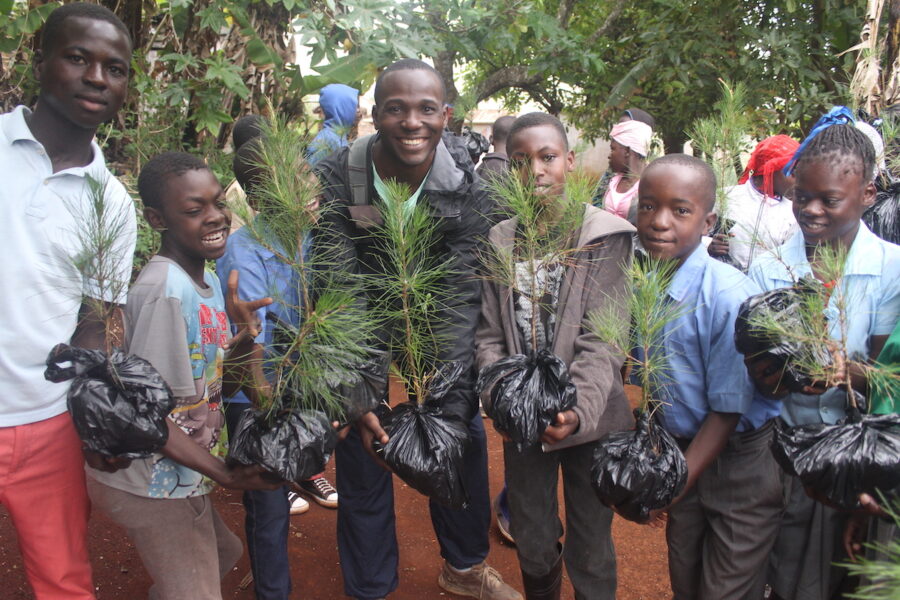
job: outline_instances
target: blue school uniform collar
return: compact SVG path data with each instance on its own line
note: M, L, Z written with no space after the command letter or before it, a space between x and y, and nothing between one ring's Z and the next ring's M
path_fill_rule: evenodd
M702 276L705 270L707 260L711 260L706 249L703 244L699 244L674 274L667 293L672 300L679 302L683 302L689 293L696 293L697 287L697 282Z
M871 232L864 222L860 222L860 226L849 251L843 275L869 275L876 276L880 275L882 250L878 242L878 238ZM802 231L798 230L782 247L781 261L774 261L776 272L778 279L794 283L794 279L811 273L811 267L807 258L805 243ZM788 269L788 265L794 269L793 278Z

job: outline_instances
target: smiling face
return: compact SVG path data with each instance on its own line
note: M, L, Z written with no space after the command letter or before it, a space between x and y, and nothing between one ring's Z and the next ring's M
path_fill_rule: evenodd
M159 209L147 207L145 214L152 227L164 230L160 254L176 261L189 273L198 265L202 266L205 261L219 258L225 253L225 245L231 222L231 214L227 206L223 188L209 169L195 169L169 178L165 186L164 198Z
M637 220L638 235L643 246L652 257L662 259L674 259L681 263L701 244L701 237L709 232L716 220L708 194L709 187L699 170L688 166L670 163L647 168L640 181Z
M404 169L430 168L435 151L447 121L447 112L441 83L434 72L423 69L404 69L390 72L385 75L379 86L380 94L372 113L374 124L380 135L373 157L381 175L383 168L388 172Z
M81 128L94 129L102 123L114 117L126 98L131 52L130 42L124 33L113 24L105 21L79 17L70 17L63 22L59 38L45 51L38 51L35 56L34 72L40 86L39 106L43 105L63 120Z
M566 143L556 128L550 125L538 125L518 130L508 139L507 150L511 165L516 171L524 185L534 185L535 194L551 199L558 198L563 194L567 173L573 171L575 158L573 151L567 150Z
M828 160L815 160L800 164L795 171L796 182L794 191L793 212L808 246L839 243L846 248L850 247L858 231L861 217L866 208L874 203L876 192L874 184L863 179L862 166L848 158L835 163Z

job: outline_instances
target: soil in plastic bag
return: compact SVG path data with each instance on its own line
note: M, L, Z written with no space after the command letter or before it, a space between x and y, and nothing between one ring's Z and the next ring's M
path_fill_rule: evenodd
M68 410L85 449L107 456L136 459L148 457L163 447L168 439L167 417L175 407L176 401L168 385L148 361L115 348L109 355L99 350L91 350L60 344L51 350L46 362L45 379L56 383L73 379L67 398Z
M900 244L900 180L895 180L891 178L880 177L876 183L878 191L874 204L863 213L862 219L873 233L882 239L895 244Z
M566 364L559 358L545 349L527 356L521 354L509 356L483 368L479 375L476 391L479 396L486 387L493 385L491 392L491 404L487 411L497 429L508 435L519 451L538 443L543 432L555 419L558 413L571 409L577 404L576 386L570 381Z
M814 490L840 508L851 510L859 507L858 495L865 492L878 498L877 489L886 494L900 485L900 415L862 415L851 409L850 414L843 422L835 425L811 424L791 427L778 419L772 449L775 459L786 472L799 478L803 485Z
M672 436L649 417L649 413L640 414L635 410L636 422L635 430L611 433L602 438L595 449L591 471L591 480L598 497L605 505L616 508L620 515L632 521L642 523L647 521L651 510L663 508L669 505L683 490L687 480L687 465L683 454Z
M243 412L235 432L229 432L229 449L227 459L230 464L260 465L273 474L275 479L299 483L323 471L337 443L337 435L327 415L319 411L285 410L270 417L265 412L255 409L248 409Z
M804 347L802 342L782 339L752 326L752 322L758 322L762 318L775 320L785 326L801 331L803 327L802 307L803 295L817 293L814 286L822 286L817 281L804 278L794 287L776 289L751 296L742 303L735 325L735 343L737 350L745 356L756 358L768 357L773 360L775 368L781 368L783 375L782 384L793 392L801 392L804 386L812 385L812 378L794 363L794 357L802 355L817 355L819 364L829 364L831 360L826 348Z
M389 437L389 442L383 446L376 441L372 446L385 462L400 478L414 489L443 505L458 509L467 506L468 496L462 479L463 459L469 441L468 424L458 415L444 412L440 406L440 402L462 373L463 364L451 363L439 372L432 380L427 401L420 405L413 401L403 403L394 408L380 420Z

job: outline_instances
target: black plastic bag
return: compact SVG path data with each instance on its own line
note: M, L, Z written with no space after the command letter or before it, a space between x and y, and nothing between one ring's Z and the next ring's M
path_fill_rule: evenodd
M414 489L443 505L458 509L467 506L468 498L462 478L463 459L469 440L468 425L460 415L444 412L439 403L460 376L463 366L459 363L451 363L433 378L430 386L428 399L421 405L413 401L401 403L382 418L381 423L390 438L388 443L383 446L376 441L372 446L385 462L400 478Z
M285 410L270 417L264 412L257 409L247 409L243 413L234 433L229 431L229 447L227 462L248 465L260 465L281 480L299 483L323 471L337 443L337 435L327 415L319 411Z
M67 398L68 408L77 431L85 449L107 456L135 459L148 457L163 447L168 439L167 415L175 408L176 400L166 382L148 361L115 348L109 355L99 350L91 350L60 344L51 350L46 362L45 379L56 383L73 379Z
M635 410L636 422L635 430L611 433L601 438L595 449L591 471L591 480L598 497L605 505L616 508L618 513L629 520L641 523L648 521L650 511L668 506L682 491L687 481L687 466L683 453L672 436L649 417L649 413L640 414Z
M816 356L815 361L820 364L830 364L831 359L826 346L816 347L794 340L781 339L751 325L762 318L775 320L781 324L799 331L804 329L803 304L805 295L818 293L814 287L822 285L816 281L804 278L794 287L775 289L749 297L742 303L735 325L735 344L738 351L745 356L755 358L768 357L774 361L773 367L783 371L782 384L793 392L801 392L804 386L812 385L813 379L793 362L796 356Z
M559 358L545 349L527 356L519 354L507 357L483 368L479 375L476 392L479 397L484 389L492 385L490 406L486 408L497 429L508 435L520 451L537 443L545 430L555 420L557 413L572 409L577 404L576 386L570 381L566 364Z
M786 472L799 478L805 487L811 488L837 506L849 510L858 508L858 494L867 493L877 497L876 489L886 493L900 486L900 414L860 416L858 411L850 409L848 418L836 425L812 424L790 427L779 418L776 422L776 431L772 446L774 458Z
M875 202L871 207L867 208L863 214L862 219L872 232L882 239L895 244L900 244L900 180L894 180L890 178L880 178L877 182L878 191Z

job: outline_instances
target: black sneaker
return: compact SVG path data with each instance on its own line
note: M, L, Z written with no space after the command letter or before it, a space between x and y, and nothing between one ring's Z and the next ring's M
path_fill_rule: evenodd
M317 477L300 483L300 487L303 493L309 496L320 505L329 508L337 508L338 504L338 494L336 490L328 480L324 477Z

